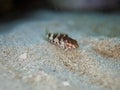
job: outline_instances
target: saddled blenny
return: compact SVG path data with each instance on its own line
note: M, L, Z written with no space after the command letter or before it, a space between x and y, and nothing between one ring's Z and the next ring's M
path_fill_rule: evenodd
M79 47L77 40L73 39L66 34L62 33L47 33L47 38L50 43L60 47L61 48L67 50L75 49Z

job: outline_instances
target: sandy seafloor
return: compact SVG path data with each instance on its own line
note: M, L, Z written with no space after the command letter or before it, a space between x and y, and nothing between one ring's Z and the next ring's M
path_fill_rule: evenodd
M0 27L0 85L0 90L120 90L120 14L116 13L96 13L98 12L90 13L76 12L72 13L68 12L62 12L46 11L38 11L34 12L23 18L14 21L9 23L3 23ZM59 32L68 34L71 37L77 40L79 45L79 48L75 50L66 51L56 46L49 43L45 38L45 32L46 30L53 33Z

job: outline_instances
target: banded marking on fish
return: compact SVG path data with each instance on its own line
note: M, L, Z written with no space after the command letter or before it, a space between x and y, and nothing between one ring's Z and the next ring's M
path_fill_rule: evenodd
M69 49L74 49L79 47L78 42L74 39L73 39L66 34L60 33L48 33L47 36L48 41L53 44L55 44L55 45L60 47L61 48L68 50Z

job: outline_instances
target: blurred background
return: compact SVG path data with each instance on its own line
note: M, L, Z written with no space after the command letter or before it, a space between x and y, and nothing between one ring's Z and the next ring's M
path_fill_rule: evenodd
M0 90L120 90L120 0L0 0L0 82ZM60 49L54 45L47 43L45 32L47 31L53 33L66 33L72 38L78 41L79 47L76 51L65 52L60 47Z
M120 11L120 0L0 0L0 21L13 20L17 18L19 18L23 16L24 16L25 13L35 10L42 9L48 9L60 11L92 11L113 12Z

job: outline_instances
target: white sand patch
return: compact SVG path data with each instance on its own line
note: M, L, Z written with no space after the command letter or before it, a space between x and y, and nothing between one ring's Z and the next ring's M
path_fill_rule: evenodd
M120 15L116 14L106 15L107 14L89 13L66 13L62 12L60 13L44 11L45 12L38 12L33 14L28 18L11 22L12 27L11 29L5 24L6 31L10 31L0 35L0 81L1 79L0 86L1 90L59 90L99 90L119 90L120 86L120 36L119 38L120 32ZM65 33L69 35L78 41L79 48L74 50L69 51L65 51L57 46L51 44L46 40L45 35L45 30L47 29L51 32L60 32Z

